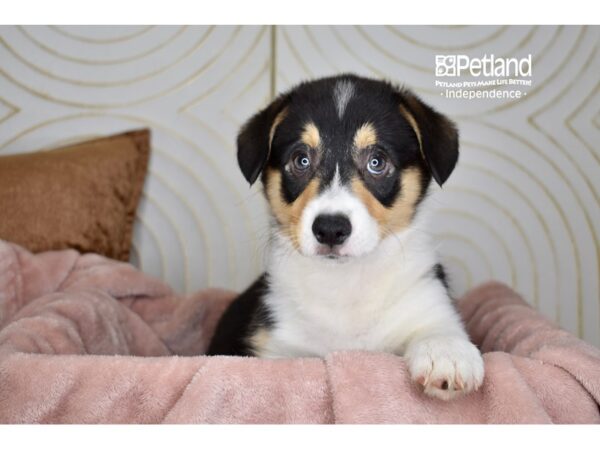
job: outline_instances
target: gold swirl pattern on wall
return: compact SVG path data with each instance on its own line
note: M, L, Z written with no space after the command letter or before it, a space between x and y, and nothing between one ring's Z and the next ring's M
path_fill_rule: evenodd
M49 26L53 31L75 40L89 43L100 44L106 44L127 41L139 36L155 28L155 25L148 25L150 26L128 27L126 28L134 28L130 31L125 31L122 35L112 26L54 26ZM105 37L97 36L90 36L90 30L93 34L97 34L100 30L101 34L105 34ZM75 30L80 30L83 32L79 33Z
M595 343L600 342L600 298L598 285L600 217L597 196L600 189L598 135L598 75L600 68L597 52L599 27L546 26L476 27L358 27L338 26L294 27L279 30L277 80L280 90L306 77L326 75L343 71L352 71L371 76L382 76L412 87L428 101L457 120L461 129L462 141L461 166L440 195L452 208L440 207L435 222L441 223L435 234L441 237L442 258L450 263L459 259L469 270L458 267L456 273L469 273L474 284L483 280L473 275L483 262L474 258L473 246L481 246L481 252L490 252L490 242L481 242L484 233L475 234L475 224L459 227L452 223L451 217L468 214L471 219L498 229L484 239L497 242L498 252L492 259L492 276L515 286L535 306L566 328ZM465 53L474 57L492 53L498 56L520 56L532 52L534 64L533 86L523 101L449 101L434 89L433 62L435 53ZM457 278L456 282L467 282L465 275ZM508 248L512 266L505 260ZM458 246L456 235L464 238ZM469 286L461 285L459 294Z
M592 343L600 344L600 51L600 26L533 26L103 26L1 26L0 31L0 154L29 151L144 126L153 129L153 154L135 226L131 260L147 272L165 279L179 291L190 292L210 285L242 289L262 270L262 253L268 233L265 205L257 185L250 190L238 171L235 156L235 136L241 123L280 92L303 79L348 71L384 78L410 86L427 101L456 120L461 130L461 160L455 173L433 201L432 229L457 296L486 279L496 278L514 287L541 312ZM507 57L533 55L533 85L521 100L449 100L434 85L434 55L440 53L491 54Z

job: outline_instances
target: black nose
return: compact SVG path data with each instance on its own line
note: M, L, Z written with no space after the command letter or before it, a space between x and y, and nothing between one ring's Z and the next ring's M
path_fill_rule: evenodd
M312 225L312 230L318 242L324 244L332 246L342 244L348 237L351 233L352 229L351 223L346 216L337 214L338 215L321 215L317 216Z

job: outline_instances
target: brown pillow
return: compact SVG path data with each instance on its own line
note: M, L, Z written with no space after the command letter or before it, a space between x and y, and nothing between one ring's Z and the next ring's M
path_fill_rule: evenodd
M16 243L34 252L71 248L84 252L94 252L116 259L126 261L129 257L135 213L141 193L147 168L150 149L150 131L144 129L93 140L53 150L0 157L0 239Z

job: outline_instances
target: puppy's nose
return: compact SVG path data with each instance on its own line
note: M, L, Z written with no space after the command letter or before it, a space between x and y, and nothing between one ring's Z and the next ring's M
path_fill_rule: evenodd
M313 233L319 243L332 246L342 244L348 237L351 234L352 228L350 220L344 215L338 214L334 215L321 215L317 216L313 223L312 228Z

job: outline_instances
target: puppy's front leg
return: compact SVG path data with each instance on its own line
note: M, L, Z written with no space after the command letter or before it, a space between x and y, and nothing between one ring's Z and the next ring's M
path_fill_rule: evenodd
M431 396L445 400L451 399L461 394L466 394L478 389L482 384L484 376L484 364L480 353L476 346L471 343L458 316L449 303L433 308L433 315L434 322L429 322L427 327L416 332L408 343L404 355L407 360L412 379L424 387L424 392Z

